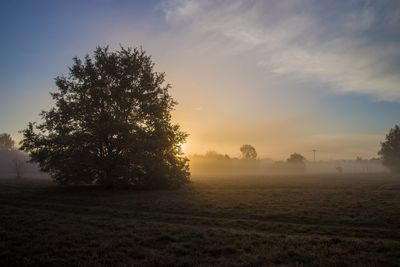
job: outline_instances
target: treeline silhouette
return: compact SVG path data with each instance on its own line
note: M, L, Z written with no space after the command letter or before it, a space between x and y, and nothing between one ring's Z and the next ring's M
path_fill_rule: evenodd
M286 173L301 173L305 171L305 157L297 153L293 153L286 161L275 162L270 159L261 159L257 158L257 153L255 147L248 144L240 146L241 157L231 157L226 154L222 154L215 151L207 151L204 155L196 154L189 156L191 170L192 174L197 175L256 175L260 174L285 172Z
M312 161L308 161L304 156L299 153L293 153L285 160L279 160L275 161L268 158L248 158L242 150L243 145L240 149L242 155L238 157L232 157L227 154L223 154L212 150L202 154L189 155L191 173L195 176L211 176L240 175L293 175L305 173L330 173L334 174L349 173L388 172L388 169L382 164L382 160L378 158L367 159L363 159L359 157L353 160L346 160Z

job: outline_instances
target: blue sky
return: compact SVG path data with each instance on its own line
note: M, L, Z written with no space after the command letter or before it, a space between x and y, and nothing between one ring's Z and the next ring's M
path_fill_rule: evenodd
M189 153L202 153L210 149L236 156L242 143L252 143L261 156L281 159L295 151L310 157L313 148L325 151L321 159L353 158L357 156L373 157L388 130L400 121L400 1L378 1L288 0L280 1L248 0L204 0L124 1L114 0L58 1L1 1L0 6L0 60L0 132L11 132L16 139L21 138L17 131L24 128L28 121L37 120L40 110L49 108L52 102L47 92L55 90L54 79L57 75L65 74L73 56L81 57L90 52L98 45L109 45L113 49L119 46L142 46L153 58L159 71L165 71L169 83L173 85L172 93L179 103L173 117L191 134L185 149Z

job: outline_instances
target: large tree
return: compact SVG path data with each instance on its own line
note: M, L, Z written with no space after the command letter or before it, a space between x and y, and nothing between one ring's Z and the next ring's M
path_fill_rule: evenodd
M68 76L60 76L55 79L58 91L50 94L55 101L55 106L48 111L41 111L42 124L30 123L28 128L22 131L24 137L21 143L21 149L29 153L33 162L38 162L42 171L47 172L57 181L62 184L93 183L109 186L131 186L147 188L177 187L189 181L188 159L184 157L181 147L188 135L181 131L179 125L171 123L171 112L176 104L169 92L170 85L165 83L165 74L154 71L154 64L149 56L141 49L126 49L122 47L118 51L110 52L108 47L98 47L92 56L87 55L83 60L74 57Z
M385 141L381 143L381 148L379 152L377 153L382 156L383 164L383 165L389 168L392 172L396 173L400 173L400 127L397 125L395 125L386 136L386 137Z

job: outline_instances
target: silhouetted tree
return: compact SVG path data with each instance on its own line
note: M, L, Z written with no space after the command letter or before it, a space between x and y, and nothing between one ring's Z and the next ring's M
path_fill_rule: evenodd
M155 72L153 60L141 49L126 49L122 47L117 52L110 52L108 47L98 47L91 58L88 54L83 60L74 57L68 77L62 76L56 77L57 92L50 94L55 101L55 106L48 111L41 111L42 124L29 123L28 129L23 130L22 150L29 152L32 162L38 162L42 171L47 172L57 181L62 184L93 183L109 186L133 186L147 188L177 187L189 181L188 159L183 156L181 145L188 135L181 131L179 125L171 123L171 112L176 104L169 92L170 85L165 83L164 73Z
M255 160L257 157L257 153L255 149L252 145L247 144L240 146L240 150L242 154L242 159L249 160Z
M11 137L11 135L6 133L2 133L1 135L0 133L0 150L12 150L14 147L15 142L14 141Z
M382 160L383 165L389 168L392 172L396 173L400 173L400 127L397 125L394 126L386 136L386 137L385 141L381 143L381 148L379 152L378 151L378 155L382 156Z
M304 165L305 157L298 153L293 153L293 155L292 153L288 159L287 158L287 163L295 164L299 164Z

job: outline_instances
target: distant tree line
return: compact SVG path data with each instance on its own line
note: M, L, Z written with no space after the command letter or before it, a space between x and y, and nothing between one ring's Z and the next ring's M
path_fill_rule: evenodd
M200 155L196 154L192 156L194 157L213 160L236 160L253 161L258 160L257 155L258 155L256 150L254 146L247 144L245 144L240 147L241 157L239 158L233 158L231 157L227 154L222 154L215 151L214 150L208 151L203 155ZM303 165L305 164L306 158L302 155L298 153L292 153L286 161L287 164Z

